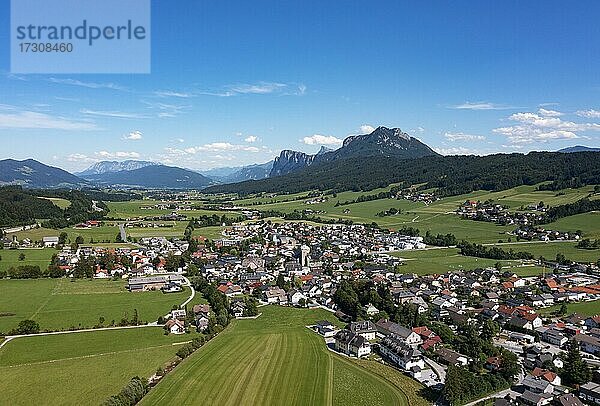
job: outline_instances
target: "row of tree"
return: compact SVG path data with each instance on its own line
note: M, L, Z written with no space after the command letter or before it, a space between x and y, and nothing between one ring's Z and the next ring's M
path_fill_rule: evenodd
M482 258L486 258L500 260L507 260L524 259L529 260L534 259L534 255L528 252L523 251L505 250L496 246L489 247L462 240L458 245L461 254L465 256L470 256Z

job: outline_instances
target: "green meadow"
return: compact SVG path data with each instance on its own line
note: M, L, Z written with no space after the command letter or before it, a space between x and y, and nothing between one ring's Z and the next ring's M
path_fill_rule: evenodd
M185 360L170 374L165 377L142 401L143 405L174 404L252 405L275 404L298 405L318 404L409 405L408 399L414 399L411 403L417 406L429 404L415 393L420 387L409 378L390 368L382 366L393 379L362 366L355 361L327 351L323 338L305 327L320 319L336 320L332 314L320 309L314 310L267 306L261 308L262 315L254 320L236 320L222 333Z
M3 404L18 405L47 404L98 404L110 396L117 393L136 375L150 377L158 368L174 358L179 345L191 339L191 335L165 336L161 327L144 327L132 329L63 334L50 336L39 336L14 339L0 349L0 390Z
M6 332L15 327L21 320L32 319L38 322L42 330L64 330L72 327L81 328L88 328L98 324L100 316L105 318L104 325L108 325L114 320L116 324L124 317L131 319L136 308L140 320L148 322L156 321L158 317L169 312L172 306L181 304L189 295L189 289L179 293L164 294L160 291L131 293L126 290L125 281L99 280L73 280L62 278L59 279L9 280L0 280L0 331Z

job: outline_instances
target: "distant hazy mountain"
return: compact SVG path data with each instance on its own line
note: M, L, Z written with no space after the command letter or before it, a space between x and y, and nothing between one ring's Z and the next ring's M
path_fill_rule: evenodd
M247 180L257 180L267 178L269 175L273 166L273 160L263 164L258 164L246 166L241 168L227 176L221 181L224 183L232 183L239 182Z
M240 167L223 167L196 171L205 176L215 180L220 181L226 177L238 171L244 167L238 166Z
M254 180L263 179L269 176L269 174L273 165L273 161L262 164L254 164L246 166L234 167L223 167L200 171L197 172L219 183L233 183L248 180Z
M573 147L569 147L561 149L557 152L569 153L580 152L596 152L600 151L600 148L589 147L583 146L571 146Z
M318 163L330 162L335 160L358 157L391 157L405 159L411 159L439 155L429 147L420 141L397 128L378 127L372 133L347 137L344 141L342 147L336 150L329 150L324 147L315 155L311 155L301 152L289 150L285 150L275 159L270 177L284 175L312 165Z
M162 165L150 165L141 168L127 171L112 172L86 176L88 180L96 184L103 185L156 188L185 189L198 189L203 188L212 183L210 179L196 172L190 170Z
M96 175L100 174L117 172L122 171L129 171L142 168L148 166L157 165L157 163L147 161L127 160L125 161L103 161L96 163L85 170L79 173L75 173L76 175L84 178L91 175Z
M57 188L61 187L70 188L75 188L87 185L86 181L66 171L59 168L49 166L32 159L20 161L9 159L4 160L0 160L0 185L21 185L28 188Z

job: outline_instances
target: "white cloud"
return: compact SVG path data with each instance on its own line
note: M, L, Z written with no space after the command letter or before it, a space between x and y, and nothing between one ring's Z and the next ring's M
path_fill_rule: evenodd
M169 147L164 150L168 153L173 156L192 155L202 152L218 152L229 151L258 152L261 150L257 147L242 145L232 144L228 142L215 142L198 146L194 146L181 149L179 148L171 148Z
M128 140L141 140L143 137L142 133L139 131L135 130L126 135L123 136L123 139Z
M449 148L433 148L435 151L442 155L483 155L483 153L482 152L463 147L453 147Z
M98 162L98 159L90 157L84 154L76 153L72 154L71 154L66 157L66 160L70 162L88 162L86 163L94 162Z
M539 112L540 115L547 117L559 117L563 115L563 113L553 110L546 109L542 108L540 108L538 112Z
M444 135L445 138L450 141L470 141L485 140L485 136L480 135L468 134L460 132L453 133L451 132L446 132Z
M225 97L229 97L244 94L266 95L266 94L289 95L304 95L307 90L307 86L303 84L291 83L268 82L262 81L257 83L250 83L234 84L225 86L220 90L210 90L197 92L197 94L202 95Z
M588 109L590 110L581 110L576 112L577 115L581 117L590 118L600 118L600 110Z
M125 158L130 159L135 158L139 158L140 154L136 152L125 152L121 151L113 152L109 152L104 150L102 151L96 152L95 155L104 159Z
M232 85L228 86L229 90L234 93L245 94L267 94L276 92L280 91L288 86L288 85L282 83L270 82L260 82L256 84L244 84Z
M53 116L43 113L28 111L12 111L9 113L0 113L0 128L23 129L48 129L72 131L81 130L85 131L98 129L94 123L87 121L78 121L58 116Z
M257 142L259 140L257 136L250 135L244 139L245 142L252 143Z
M166 90L162 90L160 91L156 91L153 93L157 96L162 97L170 97L185 98L189 98L193 96L193 94L191 93L186 92L182 92Z
M95 110L83 109L80 111L82 114L103 117L117 118L130 119L144 119L149 117L147 116L136 113L123 112L119 111L101 111Z
M372 133L375 129L373 126L366 124L362 125L361 125L359 129L361 134L368 134Z
M48 80L53 83L70 85L89 88L96 89L107 89L124 91L128 88L112 83L103 83L85 82L77 80L71 79L62 79L50 77Z
M333 136L328 136L317 134L315 134L309 137L305 137L302 139L300 141L308 145L329 145L338 146L342 144L343 140L340 139Z
M156 110L156 116L160 118L175 117L191 107L190 105L181 105L162 103L150 102L142 100L142 103L146 104L150 109Z
M70 162L93 163L99 162L103 160L112 159L135 159L140 158L140 154L136 152L125 152L123 151L111 152L103 150L95 153L91 156L84 154L79 153L75 153L67 155L66 160Z
M501 110L513 108L510 106L503 105L487 102L480 101L482 102L466 102L458 105L450 106L450 108L462 110Z
M492 132L506 136L511 143L518 144L537 142L545 142L553 140L575 139L580 137L577 133L588 131L600 131L600 124L594 123L577 123L570 121L565 121L557 117L549 116L551 117L529 112L523 113L515 113L507 118L518 123L516 125L497 128Z

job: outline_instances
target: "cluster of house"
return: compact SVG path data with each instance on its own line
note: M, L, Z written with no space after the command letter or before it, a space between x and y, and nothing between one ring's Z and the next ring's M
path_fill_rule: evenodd
M428 205L436 201L440 200L440 197L439 197L433 193L429 192L421 192L410 189L402 189L396 196L397 199L401 199L408 200L415 202L421 202Z
M443 350L441 338L427 327L417 327L412 329L402 326L387 319L381 319L375 323L370 320L351 322L343 329L337 330L333 324L325 321L318 321L314 327L317 332L326 338L333 337L333 350L357 358L368 356L377 348L379 355L387 362L418 380L426 366L423 351L436 349Z
M578 240L582 237L576 232L568 232L553 230L546 229L542 227L538 226L521 226L511 233L520 239L531 241L535 240L542 241L569 240Z
M164 326L165 330L172 334L185 334L188 328L187 322L193 323L197 330L201 332L206 330L209 325L209 318L211 315L211 307L207 304L199 304L192 307L193 317L189 318L186 309L173 309L168 316Z
M528 211L510 212L506 206L490 201L483 202L479 201L467 200L459 206L456 212L462 217L473 220L491 222L503 225L517 225L526 226L536 224L540 222L544 219L544 213L540 211Z

